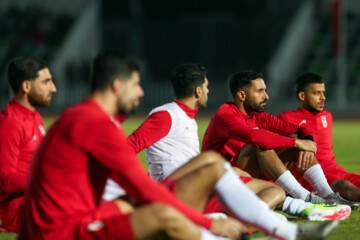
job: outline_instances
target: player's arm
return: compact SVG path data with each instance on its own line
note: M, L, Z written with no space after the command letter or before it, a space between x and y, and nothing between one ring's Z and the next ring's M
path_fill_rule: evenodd
M261 113L263 114L259 114L258 123L261 128L286 136L293 134L298 134L302 139L313 140L312 131L307 128L306 127L297 125L283 119L282 120L281 114L277 117L273 115L266 113Z
M127 194L142 203L156 202L160 202L171 205L180 211L196 223L208 229L210 229L212 222L213 221L205 217L199 212L179 200L176 196L171 193L161 185L150 178L148 176L144 168L130 147L126 143L126 135L116 127L115 124L110 121L105 121L100 125L103 126L101 132L97 132L96 129L90 126L86 128L87 136L81 139L82 143L87 151L98 161L118 176L113 179L122 186L126 190Z
M301 150L299 153L297 161L295 163L298 168L304 170L308 168L312 163L315 157L316 151L316 144L312 143L313 139L312 132L305 126L300 125L302 124L294 124L296 123L290 121L286 113L281 113L278 115L278 119L285 122L299 127L298 133L299 132L298 136L304 140L297 139L296 145L297 144L301 146L302 145L306 148L301 148L297 147ZM306 146L307 143L307 148Z
M137 153L150 146L160 140L167 135L170 130L172 122L170 114L166 111L159 111L152 114L143 122L141 126L137 129L128 137L127 142L134 150Z
M19 154L19 150L21 142L22 134L21 130L16 122L9 120L5 120L2 125L0 129L0 186L1 190L12 193L16 193L24 191L26 183L26 174L21 172L17 171L18 160Z
M241 141L252 145L258 148L268 149L272 149L282 147L295 147L295 138L291 138L287 137L262 129L253 129L249 128L241 117L237 117L232 114L223 114L217 116L214 118L217 134L224 138L233 139Z

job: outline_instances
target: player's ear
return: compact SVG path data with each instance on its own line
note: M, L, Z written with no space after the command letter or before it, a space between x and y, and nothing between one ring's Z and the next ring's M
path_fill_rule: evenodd
M304 101L305 99L305 93L302 91L301 90L298 94L298 97L300 101Z
M23 91L25 93L29 93L31 88L31 84L30 80L27 80L23 81L20 87L20 91Z
M239 90L237 93L237 95L241 101L245 101L246 99L246 92L243 90Z
M195 88L195 97L198 98L201 96L202 92L202 88L199 86Z
M123 85L123 83L121 79L120 78L116 78L112 83L111 85L111 89L115 92L119 92Z

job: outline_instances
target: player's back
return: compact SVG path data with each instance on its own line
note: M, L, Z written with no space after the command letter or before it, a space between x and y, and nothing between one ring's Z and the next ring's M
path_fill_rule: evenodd
M24 228L29 228L30 223L34 224L35 229L31 230L27 229L31 232L38 227L42 229L48 229L61 226L61 224L70 224L81 218L92 215L99 202L109 171L89 155L88 150L91 146L90 141L94 136L94 131L101 131L101 123L107 124L111 122L108 116L95 103L89 100L85 101L65 111L53 125L44 139L39 148L31 166L27 184L25 216ZM92 181L96 178L96 182Z

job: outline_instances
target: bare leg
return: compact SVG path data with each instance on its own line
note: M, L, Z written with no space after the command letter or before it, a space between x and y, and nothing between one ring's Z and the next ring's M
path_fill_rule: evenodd
M199 211L203 211L207 203L209 198L213 192L214 187L219 178L226 172L223 166L225 162L217 153L210 151L204 152L194 159L187 164L186 164L173 174L169 176L169 179L177 179L176 194L178 197L191 206L199 210ZM195 166L202 161L206 162L205 163L196 168ZM181 172L183 167L185 169L182 174ZM188 171L189 168L193 171ZM174 178L180 176L180 178Z
M280 187L275 184L270 182L257 179L252 179L254 180L245 185L256 194L272 209L277 208L281 209L283 202L285 199L285 195L284 191ZM200 168L211 165L217 162L221 162L223 164L224 162L217 154L209 152L204 152L204 153L193 159L170 175L168 178L171 179L180 179L190 173L200 169ZM193 193L187 193L186 189L193 188L192 184L197 180L190 180L187 178L178 184L177 194L181 199L199 210L203 210L208 200L201 197L198 197L193 200L188 199L187 195ZM242 176L250 176L250 174L238 168L234 167L233 169L237 175ZM196 173L193 177L202 179L202 177ZM209 175L209 171L205 170L205 175ZM183 185L183 189L179 190L179 185ZM202 186L197 187L202 189Z
M150 204L136 209L131 215L131 223L136 239L145 239L152 238L160 234L164 234L172 239L201 239L201 234L200 229L183 215L179 212L171 207L161 204L158 203L154 204Z
M282 209L282 206L286 197L284 190L280 187L274 183L263 180L257 179L253 179L253 180L247 183L246 186L252 191L256 194L272 209Z
M331 183L331 188L332 188L334 192L339 192L341 196L354 201L360 201L360 188L357 187L349 181L345 180L337 179Z
M132 205L126 201L122 199L118 199L114 200L114 201L119 209L120 209L121 213L126 214L134 211L134 209Z
M218 161L222 161L222 160L215 152L211 151L206 151L191 160L175 171L169 176L168 175L168 179L179 179L188 174L202 167L216 163Z

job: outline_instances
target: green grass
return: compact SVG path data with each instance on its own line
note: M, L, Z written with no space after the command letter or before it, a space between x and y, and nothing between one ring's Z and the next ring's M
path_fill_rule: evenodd
M337 162L346 169L351 172L360 173L360 153L359 149L360 137L360 122L350 121L335 121L333 127L333 140L334 152L337 157ZM340 239L345 240L352 240L359 239L360 233L360 210L352 212L349 220L341 221L340 226L329 239L334 240ZM141 124L144 118L131 118L122 125L128 135ZM210 119L205 118L198 119L200 141L201 141ZM0 233L0 240L8 240L16 239L17 234L11 233ZM145 152L143 150L138 156L146 167L146 164ZM48 127L53 122L54 118L45 118L45 126Z

